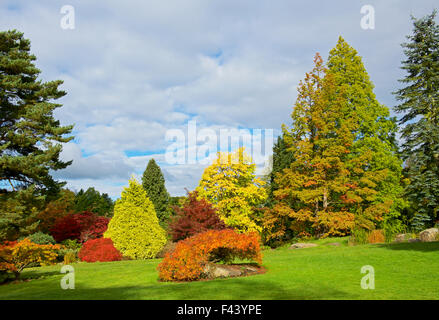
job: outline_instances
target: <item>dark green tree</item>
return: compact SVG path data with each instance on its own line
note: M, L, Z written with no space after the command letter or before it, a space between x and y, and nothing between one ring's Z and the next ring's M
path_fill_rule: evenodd
M268 199L267 201L269 206L273 205L274 198L273 194L279 187L275 179L277 175L282 174L283 169L289 168L293 160L293 154L290 149L288 151L288 146L285 141L284 134L278 136L277 140L273 147L272 165L272 169L269 175L268 183L269 181Z
M75 200L74 211L77 212L88 211L93 212L101 216L111 217L113 215L114 203L112 199L105 193L101 193L90 186L85 192L82 188L75 196Z
M57 88L64 82L60 80L44 82L37 79L41 71L34 64L36 57L30 53L30 41L24 38L22 33L14 30L12 31L0 32L0 173L0 182L7 188L2 190L13 191L34 185L36 189L53 191L58 189L63 183L55 181L51 176L49 171L62 169L68 166L71 162L63 162L58 159L62 148L61 143L70 141L73 137L68 136L74 126L62 126L53 116L53 111L62 105L51 102L67 94Z
M419 19L412 17L413 23L413 33L407 37L408 42L402 44L406 58L402 63L402 69L406 71L406 76L399 81L406 86L394 92L400 104L395 107L395 111L402 114L400 124L405 126L401 129L402 149L403 157L405 161L407 176L410 182L406 188L406 194L411 203L415 217L430 217L430 225L438 218L439 204L439 26L435 21L438 12L434 10L431 14Z
M69 142L73 137L69 136L73 126L61 126L58 120L54 118L53 111L62 105L52 102L62 97L67 93L57 88L62 84L61 80L45 82L38 79L41 72L34 64L36 57L30 53L30 41L24 38L23 33L13 30L0 33L0 227L1 231L0 238L7 239L15 239L19 236L34 233L39 223L31 223L39 212L44 206L46 196L55 196L64 183L55 181L49 171L62 169L68 166L71 162L60 161L59 156L62 149L61 143Z
M147 193L148 197L154 205L156 212L158 218L161 226L166 227L170 214L169 205L168 207L170 197L168 192L165 186L165 181L164 177L160 168L157 164L153 158L148 163L148 164L143 174L142 179L142 183L143 187Z

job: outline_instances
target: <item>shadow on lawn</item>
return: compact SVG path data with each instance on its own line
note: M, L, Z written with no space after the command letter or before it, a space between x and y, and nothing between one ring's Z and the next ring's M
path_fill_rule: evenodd
M439 241L434 241L436 242L425 242L405 243L401 243L381 244L377 244L377 247L384 248L392 250L402 250L411 251L430 252L435 251L439 252Z
M49 271L43 272L37 269L38 270L29 270L22 274L21 273L20 280L28 280L45 278L51 276L56 275L60 275L60 271Z
M143 286L131 286L100 288L88 288L84 286L78 286L75 290L79 299L112 299L133 300L140 299L169 300L213 300L217 299L226 300L296 300L319 299L334 299L346 297L346 293L332 288L321 286L312 287L310 286L290 289L281 287L276 283L264 280L240 281L237 279L227 279L219 281L207 281L188 283L157 283L157 285ZM75 299L72 295L67 299Z

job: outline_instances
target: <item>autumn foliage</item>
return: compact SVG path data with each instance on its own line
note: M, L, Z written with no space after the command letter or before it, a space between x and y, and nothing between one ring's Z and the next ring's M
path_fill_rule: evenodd
M93 239L102 237L107 228L110 219L105 217L99 216L91 212L85 211L81 213L71 214L58 219L50 230L51 234L57 242L61 242L67 239L77 240L81 242L85 242L89 239Z
M368 243L374 244L372 243L384 243L386 239L385 240L385 236L382 230L373 230L369 233L368 238Z
M79 260L87 262L96 262L121 261L122 257L121 253L115 248L111 239L109 238L100 238L98 239L92 239L85 242L78 254Z
M58 245L43 245L35 244L26 238L20 241L7 242L0 246L0 271L13 273L17 279L23 270L23 269L32 264L37 263L41 265L48 265L54 263L58 255L57 252L61 247Z
M203 268L210 262L216 262L221 261L226 262L231 262L235 258L252 260L258 263L262 263L262 257L259 243L260 239L259 235L255 232L244 234L240 234L231 229L223 230L210 230L196 235L181 241L177 243L176 247L173 251L166 254L165 257L158 267L160 279L166 281L191 281L199 279L203 277Z
M199 197L207 200L217 209L220 217L228 227L231 227L240 232L262 231L261 223L255 209L263 205L267 198L266 188L264 188L265 182L256 176L256 166L251 157L245 152L244 148L240 148L231 153L227 152L219 152L216 158L211 165L204 170L202 177L196 190Z
M225 224L219 217L216 210L209 202L204 199L197 199L197 192L188 193L188 198L182 209L179 207L173 207L177 214L173 221L169 226L173 241L178 241L208 230L221 230L226 228Z

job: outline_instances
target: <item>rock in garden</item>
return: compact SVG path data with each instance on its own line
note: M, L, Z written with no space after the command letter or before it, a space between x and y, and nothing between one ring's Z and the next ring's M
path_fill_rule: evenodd
M230 266L224 265L210 264L205 267L204 271L208 276L208 278L223 278L240 276L242 275L242 271L238 268L234 268Z
M408 242L411 243L419 242L422 240L415 238L411 238L413 239L409 239Z
M300 249L305 248L316 247L317 245L318 244L310 243L295 243L290 246L290 249Z
M408 240L411 238L411 234L407 233L403 234L400 234L396 235L394 242L398 243L407 241Z
M436 241L439 233L439 229L437 228L431 228L423 231L419 234L419 237L422 242L429 242Z

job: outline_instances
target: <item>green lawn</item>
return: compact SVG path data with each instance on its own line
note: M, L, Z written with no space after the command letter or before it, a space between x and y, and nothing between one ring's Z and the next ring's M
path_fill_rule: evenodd
M23 274L23 278L34 278L30 281L0 285L0 299L193 299L439 299L439 242L383 245L383 244L348 247L345 240L339 240L343 245L337 248L326 244L336 240L317 241L320 246L313 248L290 250L287 247L264 251L264 266L269 270L265 274L240 278L235 278L187 283L162 283L157 281L156 267L160 260L111 262L107 263L80 263L74 264L76 279L76 290L61 290L60 281L64 275L60 273L60 265L56 266L28 269ZM360 281L364 275L359 271L363 265L372 265L375 270L375 290L361 290Z

